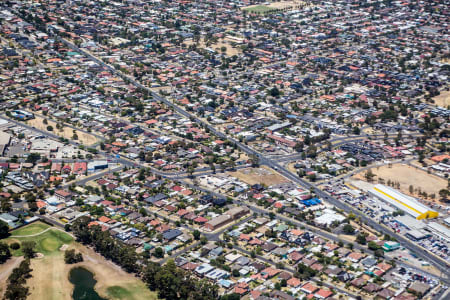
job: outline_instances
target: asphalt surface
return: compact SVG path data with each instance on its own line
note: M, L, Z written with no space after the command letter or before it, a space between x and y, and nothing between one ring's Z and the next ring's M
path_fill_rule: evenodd
M427 251L404 237L382 226L348 204L340 201L329 194L319 189L312 184L300 178L293 174L276 162L262 155L258 152L221 132L211 125L202 120L196 116L191 114L152 91L148 88L129 76L125 75L96 57L85 51L68 41L59 37L55 37L64 43L70 48L83 54L107 69L114 74L119 76L133 85L146 91L155 99L165 104L181 115L209 129L211 133L222 139L230 141L243 151L249 155L255 155L259 158L259 162L268 166L279 172L282 175L296 183L304 188L309 189L315 193L318 197L347 212L352 212L357 216L365 223L381 233L386 233L397 239L403 246L421 258L429 262L445 274L448 273L449 263L432 255ZM365 136L360 138L367 138Z

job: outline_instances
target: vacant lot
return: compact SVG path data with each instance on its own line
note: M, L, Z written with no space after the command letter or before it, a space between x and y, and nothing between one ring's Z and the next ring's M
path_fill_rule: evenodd
M44 124L44 120L42 117L36 116L35 119L28 120L26 124L33 126L37 129L50 132L64 138L71 139L74 135L74 129L66 126L64 126L60 129L56 129L56 123L53 121L47 120L47 124ZM89 146L94 144L98 141L96 137L92 135L79 131L75 131L78 137L78 141L82 144ZM50 126L54 129L51 131L47 130L48 126Z
M252 13L256 13L263 14L279 9L281 10L286 9L292 9L301 8L301 7L306 5L306 2L302 1L281 1L277 2L273 2L267 5L252 5L245 7L241 9Z
M423 192L425 192L429 195L434 194L439 198L438 191L447 187L447 181L444 179L433 175L408 165L400 164L395 164L390 167L386 166L371 169L374 174L378 176L374 177L374 182L378 182L379 178L383 178L386 183L389 180L400 183L400 189L403 193L411 195L408 191L411 184L415 189L419 189ZM353 179L365 180L365 171L354 176ZM418 196L416 190L411 196Z
M264 184L268 186L283 183L288 181L286 179L276 172L264 167L259 168L248 168L244 169L234 172L227 172L232 176L233 176L250 185L257 184Z
M224 47L226 48L225 54L228 56L238 55L242 52L238 45L234 49L232 45L232 44L226 40L221 41L220 39L217 43L210 44L212 45L207 46L204 39L200 39L199 44L198 42L198 47L203 49L208 47L213 49L219 53L222 53L221 48ZM182 43L184 43L189 46L190 45L195 44L195 42L191 39L192 40L187 40Z
M450 91L442 91L439 95L433 98L433 99L435 102L435 104L441 107L446 108L450 106Z
M75 242L72 236L60 230L42 223L38 222L12 232L11 236L4 241L10 243L16 241L20 242L32 240L36 242L36 251L45 255L41 258L35 258L31 260L32 277L27 280L27 285L30 289L31 294L27 299L36 300L46 299L51 300L72 300L71 296L73 287L68 278L69 273L72 268L76 266L82 266L93 273L97 282L95 288L100 295L109 299L128 299L132 300L157 299L157 294L149 291L141 280L127 273L114 264L92 250L80 244ZM83 254L84 261L80 263L72 265L65 264L64 259L64 250L75 249ZM16 257L0 267L1 274L7 273L6 278L14 267L19 263L22 255L20 248L12 254ZM1 283L0 288L4 288ZM4 278L0 275L0 279Z

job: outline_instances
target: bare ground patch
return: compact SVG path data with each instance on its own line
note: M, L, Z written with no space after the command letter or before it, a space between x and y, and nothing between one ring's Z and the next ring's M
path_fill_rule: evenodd
M434 101L436 105L441 107L446 108L449 106L450 106L450 91L441 91L439 95L433 98Z
M44 123L44 118L37 116L35 118L27 121L27 124L36 128L40 130L46 131L57 135L61 137L69 139L73 139L74 136L74 129L66 126L64 126L60 129L56 129L56 123L53 121L47 119L47 124ZM78 141L83 144L89 146L94 144L98 142L98 139L94 136L87 133L75 130L75 132L78 137ZM49 131L49 126L51 126L53 130Z
M289 181L288 180L276 172L272 170L265 167L260 167L258 168L248 168L233 172L228 172L228 174L237 178L250 185L257 184L264 184L268 186L274 185L282 183Z
M439 191L447 187L447 181L444 179L408 165L402 164L395 164L391 166L388 165L379 167L372 168L371 170L376 176L373 182L379 182L380 177L387 183L388 180L401 184L399 190L404 193L419 198L418 191L425 192L429 195L434 194L436 195L436 199L439 199ZM353 176L353 179L367 181L365 177L366 171ZM413 193L410 193L410 185L414 189ZM426 200L431 200L431 197ZM439 200L435 200L436 203Z
M218 52L221 53L221 48L224 47L226 48L225 54L228 56L239 55L237 54L243 53L242 52L238 45L234 47L233 46L230 42L225 39L224 40L220 40L216 43L213 43L209 45L206 44L204 39L200 39L198 43L198 47L203 49L208 47L213 49ZM189 46L195 44L195 41L191 40L187 40L182 43L184 43Z

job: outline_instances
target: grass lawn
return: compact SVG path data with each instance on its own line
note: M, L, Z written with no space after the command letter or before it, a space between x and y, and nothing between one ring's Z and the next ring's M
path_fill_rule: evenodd
M263 5L255 5L250 7L244 8L244 10L253 13L266 13L274 10L273 8Z
M12 236L4 240L9 244L15 242L21 243L25 241L33 241L37 244L35 248L36 252L41 253L45 255L51 255L58 252L59 248L64 244L70 244L74 239L68 234L57 229L52 228L52 229L45 232L41 234L35 236L25 237L18 237L15 231L12 232ZM20 249L11 251L14 256L22 256L23 254L21 248ZM37 227L33 227L33 228L28 231L32 232L35 231ZM27 231L27 227L19 229L25 232Z
M156 293L152 293L149 295L148 289L143 285L133 285L126 288L119 286L114 286L108 287L106 292L108 297L113 299L128 300L154 300L158 299Z
M25 226L13 231L11 235L16 236L20 236L36 234L45 230L46 229L51 227L50 225L40 222L35 222L27 226Z

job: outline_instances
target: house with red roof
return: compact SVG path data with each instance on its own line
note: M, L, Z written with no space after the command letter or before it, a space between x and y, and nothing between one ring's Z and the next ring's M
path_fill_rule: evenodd
M61 189L62 190L58 190L55 192L55 196L60 200L63 201L67 201L71 199L72 195L70 192L66 191Z
M74 165L72 172L74 174L76 174L81 175L86 173L87 169L87 163L85 162L75 162Z
M208 219L205 218L201 216L199 216L195 218L194 221L194 222L199 224L203 224L209 221L208 220Z
M62 169L61 171L66 174L67 174L71 173L71 169L72 169L70 165L65 165Z
M318 289L318 287L317 287L311 283L309 282L307 282L307 283L303 285L300 289L302 291L308 294L312 294L316 292Z
M326 299L332 296L334 294L331 291L322 289L320 289L316 292L315 292L314 296L319 299Z
M301 280L295 277L290 278L287 282L287 284L288 286L296 288L301 285Z

